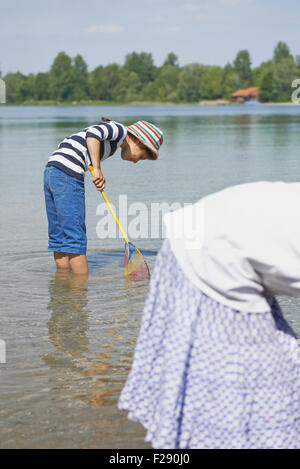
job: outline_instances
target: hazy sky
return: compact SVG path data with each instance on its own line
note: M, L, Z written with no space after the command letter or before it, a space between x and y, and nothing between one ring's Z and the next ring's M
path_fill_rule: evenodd
M193 62L222 65L229 61L232 62L238 50L248 48L254 66L272 57L273 49L278 40L287 42L293 55L300 54L300 0L292 0L132 0L0 0L0 69L4 73L18 70L24 73L45 71L49 69L57 53L63 50L73 58L77 53L82 55L91 70L97 66L115 62L123 65L126 54L135 51L139 52L144 51L152 53L156 65L161 65L170 51L176 52L181 66Z

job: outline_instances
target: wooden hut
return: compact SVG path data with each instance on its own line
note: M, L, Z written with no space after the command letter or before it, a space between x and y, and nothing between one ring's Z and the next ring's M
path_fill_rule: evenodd
M233 93L232 92L231 98L232 96L232 102L238 102L255 101L259 101L259 87L258 87L253 86L245 89L241 89Z

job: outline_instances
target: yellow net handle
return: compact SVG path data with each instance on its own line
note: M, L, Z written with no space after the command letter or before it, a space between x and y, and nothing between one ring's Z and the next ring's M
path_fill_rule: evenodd
M101 193L105 201L108 206L115 221L118 226L121 233L126 243L129 243L129 240L127 236L125 231L119 221L114 210L109 201L103 189L101 192ZM93 167L90 165L88 168L94 178L94 176Z

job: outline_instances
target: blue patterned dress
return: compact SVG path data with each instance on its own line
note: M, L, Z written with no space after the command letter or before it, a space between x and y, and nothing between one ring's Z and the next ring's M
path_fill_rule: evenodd
M129 418L141 422L147 431L145 441L150 442L154 448L176 449L199 448L300 448L300 361L299 348L295 335L286 322L275 299L271 299L272 312L255 314L236 311L217 302L204 294L186 278L171 250L169 242L165 240L157 258L151 281L131 370L119 400L119 409L129 410Z

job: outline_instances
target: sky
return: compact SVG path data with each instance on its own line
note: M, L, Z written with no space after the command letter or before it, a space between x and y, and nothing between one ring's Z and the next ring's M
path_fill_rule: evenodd
M8 72L36 73L48 71L56 55L62 51L73 57L80 53L88 64L89 72L99 65L106 65L113 62L123 65L127 53L134 52L151 52L157 67L163 63L169 52L174 52L178 57L181 66L194 62L211 65L223 65L233 61L238 51L242 49L249 49L253 67L272 57L273 50L278 41L283 41L288 44L293 55L300 54L300 0L119 0L0 0L0 70L4 76Z

